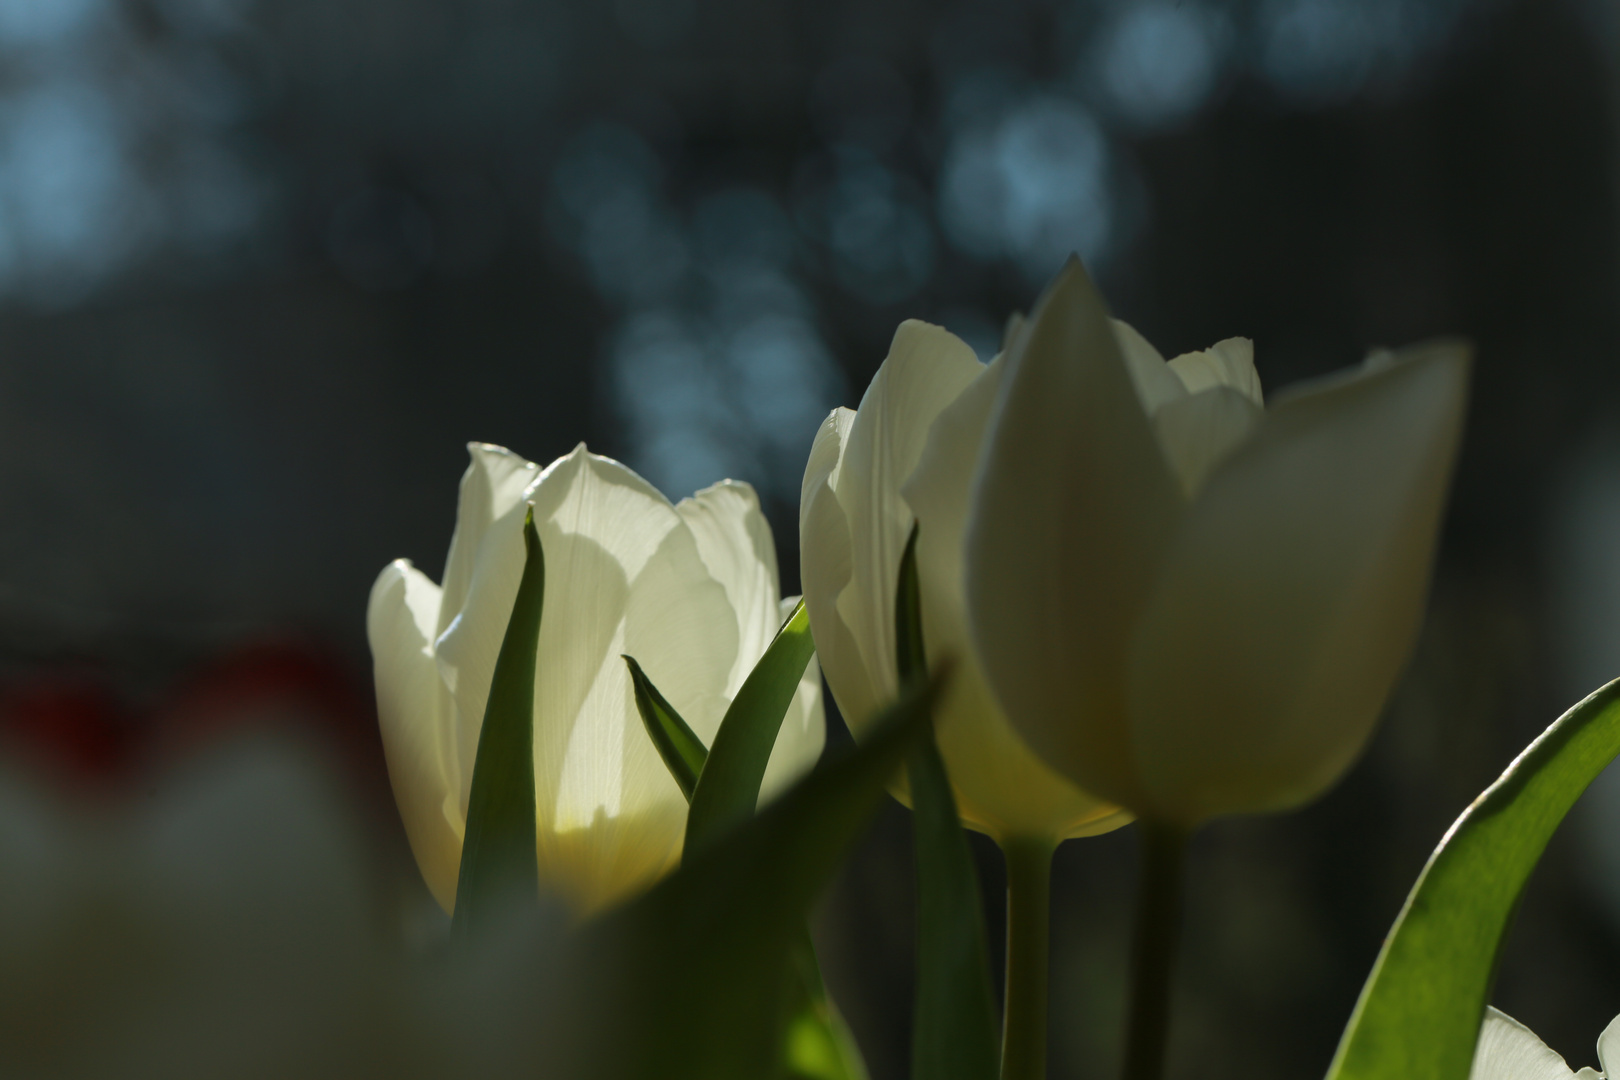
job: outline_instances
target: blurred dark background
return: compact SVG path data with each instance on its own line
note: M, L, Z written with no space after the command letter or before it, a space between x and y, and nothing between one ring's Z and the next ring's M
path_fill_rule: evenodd
M1113 306L1170 356L1237 333L1254 337L1261 378L1272 388L1356 361L1368 347L1462 332L1479 347L1473 408L1423 643L1365 760L1329 797L1293 817L1218 823L1197 844L1171 1069L1178 1078L1319 1076L1398 903L1447 824L1563 706L1620 671L1620 235L1615 167L1620 6L1605 0L0 0L0 724L11 744L82 789L118 788L156 761L238 725L291 725L327 732L373 799L376 832L408 907L422 904L380 769L362 616L373 575L396 555L442 567L467 440L496 441L543 462L584 440L641 471L675 499L726 474L753 482L766 498L793 591L798 480L816 423L834 404L854 405L902 317L942 322L985 353L1071 249L1092 266ZM1620 781L1604 778L1556 841L1527 895L1495 997L1579 1066L1620 1004ZM1129 830L1062 848L1056 874L1052 1076L1103 1079L1117 1075L1134 838ZM907 814L891 806L829 897L821 922L828 974L880 1080L904 1076L910 987L911 889ZM987 842L978 848L998 934L1000 861Z

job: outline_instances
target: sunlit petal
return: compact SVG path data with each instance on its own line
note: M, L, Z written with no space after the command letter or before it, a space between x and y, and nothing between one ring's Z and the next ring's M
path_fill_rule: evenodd
M866 391L843 446L842 459L833 488L846 517L850 540L850 579L838 596L837 609L876 684L879 700L889 700L900 691L894 664L894 596L901 558L912 526L911 514L898 493L918 463L933 419L985 370L970 347L942 328L909 319L898 328L888 355ZM859 725L867 716L846 711L847 720Z
M440 611L441 589L404 559L386 566L372 589L367 616L367 633L373 657L380 729L392 787L411 847L431 891L447 912L454 905L464 821L460 806L457 749L445 719L449 704L433 658L433 637Z
M1600 1035L1597 1044L1598 1057L1604 1073L1610 1076L1620 1075L1620 1015L1608 1024Z
M1550 1048L1527 1027L1493 1007L1487 1007L1470 1075L1470 1080L1570 1080L1575 1076L1563 1058Z
M800 508L800 563L804 597L816 645L817 657L832 692L845 716L867 716L884 702L875 672L870 670L837 608L837 598L851 580L851 541L848 521L837 494L845 442L856 415L851 409L835 409L822 424L813 443L803 483Z
M724 689L738 655L737 620L722 585L710 576L690 530L664 497L623 464L588 453L582 447L547 469L531 495L548 570L536 682L535 772L541 867L586 910L649 884L676 860L685 818L685 800L642 729L620 654L631 654L699 736L710 742L726 707Z
M691 531L706 569L724 588L738 621L738 654L724 690L726 698L733 697L775 635L782 621L779 611L779 579L774 540L754 489L746 483L725 479L676 504L676 510Z
M481 443L468 443L470 463L461 480L456 526L450 545L443 582L444 602L435 637L444 631L464 603L482 538L489 525L523 501L523 493L538 475L538 466L502 447Z

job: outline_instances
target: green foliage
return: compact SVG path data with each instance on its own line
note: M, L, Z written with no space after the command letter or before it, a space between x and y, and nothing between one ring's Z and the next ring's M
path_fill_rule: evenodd
M888 780L927 730L936 685L930 684L908 692L874 724L872 735L856 750L819 767L757 815L688 853L679 869L644 896L582 928L573 955L560 961L576 978L540 1029L552 1073L589 1080L752 1080L781 1075L796 978L790 962L810 905L835 871L847 849L883 799Z
M648 735L689 803L708 754L702 742L647 677L636 660L627 655L622 657L628 665L637 709Z
M838 1011L826 993L808 931L802 928L792 949L796 979L790 988L790 1014L784 1044L784 1059L789 1076L797 1080L868 1080L859 1050ZM647 732L690 804L699 776L704 772L709 754L698 737L651 682L634 659L626 656L639 713ZM729 711L721 726L730 723L779 730L782 714L772 718L767 711ZM756 802L760 778L752 779ZM733 740L733 745L749 745L752 741ZM736 773L748 783L745 770ZM803 614L802 602L793 615Z
M997 1030L978 878L943 762L930 729L913 750L906 764L913 809L918 897L917 922L917 989L912 1042L912 1080L993 1080L998 1070ZM915 555L918 528L914 525L902 560L896 594L896 644L898 669L903 686L914 687L928 678Z
M454 932L461 934L486 919L508 894L526 892L538 898L536 811L533 763L533 711L537 653L545 589L544 557L530 508L524 522L525 564L506 632L496 662L474 763L453 920Z
M1591 695L1549 726L1457 820L1429 860L1407 900L1369 976L1327 1075L1330 1080L1467 1080L1502 942L1526 882L1553 832L1588 784L1620 753L1620 684L1617 680Z
M725 715L692 794L685 836L685 850L689 856L731 826L753 815L758 800L761 783L783 719L815 648L807 612L802 599L745 681Z
M810 934L805 927L792 949L792 961L798 977L791 991L790 1018L786 1032L784 1048L787 1073L792 1080L869 1080L857 1043L823 985Z

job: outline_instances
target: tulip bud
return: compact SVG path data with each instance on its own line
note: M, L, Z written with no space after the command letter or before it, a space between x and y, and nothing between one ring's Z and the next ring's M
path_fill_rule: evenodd
M1265 408L1247 340L1233 339L1167 363L1131 328L1113 321L1077 260L1057 278L1010 348L976 477L966 543L968 623L989 683L1012 724L1054 770L1141 815L1188 827L1216 815L1284 809L1311 800L1344 773L1367 739L1419 631L1445 493L1460 435L1469 364L1467 347L1453 342L1420 346L1287 392Z

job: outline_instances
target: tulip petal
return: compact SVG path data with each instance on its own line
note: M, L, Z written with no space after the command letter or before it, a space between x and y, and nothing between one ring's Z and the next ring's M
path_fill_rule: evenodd
M454 905L464 823L461 805L457 749L447 722L448 702L433 659L433 637L439 616L441 589L404 559L385 567L371 591L366 626L374 663L380 730L391 782L413 854L433 895L448 913Z
M836 408L821 425L813 442L801 490L800 515L800 570L805 600L816 642L818 661L842 713L847 716L866 716L882 704L876 681L837 609L837 597L852 577L849 524L835 490L842 463L843 447L856 414L852 409Z
M502 447L483 443L468 443L470 463L461 480L456 526L449 549L443 581L444 599L435 637L444 632L464 603L482 538L489 525L523 501L524 492L539 474L537 465Z
M872 706L895 698L900 688L894 665L894 592L902 554L912 525L911 514L898 492L917 465L934 418L985 370L970 347L944 329L910 319L898 328L888 355L866 391L843 446L842 462L828 481L846 517L850 542L850 579L838 596L837 609L873 680L876 697L861 713L845 708L846 719L854 726L865 721ZM838 681L832 682L835 695L842 694Z
M710 575L723 586L738 621L739 649L723 694L732 699L780 628L778 563L773 538L753 487L743 482L724 480L680 501L675 508L693 534L700 556Z
M948 657L954 665L936 713L935 734L965 823L999 840L1014 838L1064 838L1104 831L1128 821L1115 807L1087 795L1042 763L1012 730L990 692L973 651L964 602L964 543L973 473L1007 361L999 356L933 423L919 465L901 490L918 521L917 571L922 600L923 635L931 669Z
M1215 386L1167 404L1152 416L1152 422L1161 447L1189 497L1195 493L1213 468L1248 437L1263 415L1262 409L1244 394L1225 386Z
M816 764L824 748L826 732L825 712L822 697L822 676L816 656L811 656L794 697L785 715L761 784L760 806L770 801L800 778ZM779 604L780 617L784 621L792 613L801 598L795 596L782 599Z
M1575 1075L1568 1066L1564 1058L1551 1049L1527 1027L1493 1007L1487 1006L1469 1080L1571 1080Z
M1141 618L1129 660L1134 754L1156 813L1190 824L1216 814L1286 808L1315 797L1349 765L1370 733L1419 628L1446 485L1460 433L1468 364L1463 346L1440 344L1409 350L1404 361L1289 398L1268 412L1255 435L1212 473L1175 542Z
M1050 766L1093 793L1129 806L1139 790L1125 715L1124 668L1129 630L1183 509L1183 500L1131 380L1102 300L1076 259L1070 261L1045 295L1009 359L973 489L966 553L967 599L970 627L986 677L1014 728Z
M800 599L779 600L778 568L773 537L753 488L745 483L726 479L675 505L691 530L706 568L724 587L737 616L739 635L737 658L723 693L731 701ZM825 719L821 701L821 675L814 657L807 666L798 691L785 716L762 783L761 803L769 800L808 770L819 757L825 741Z
M722 585L709 576L689 528L664 497L623 464L587 453L583 445L545 469L528 491L547 561L548 582L536 677L535 779L541 872L581 910L591 910L643 886L678 859L686 802L641 727L621 654L634 655L649 677L703 740L711 740L726 706L723 690L737 656L737 620ZM464 609L439 642L439 663L453 689L461 745L475 744L503 622L509 615L522 565L521 504L489 525L480 545Z
M1258 406L1264 404L1260 381L1253 363L1253 343L1249 338L1235 337L1222 340L1206 350L1184 354L1169 361L1168 366L1189 392L1195 395L1215 387L1228 387L1241 393Z
M1120 319L1111 319L1115 340L1128 368L1142 407L1151 415L1164 406L1187 395L1188 389L1168 366L1157 349L1129 324Z
M1605 1075L1613 1076L1620 1075L1620 1016L1616 1016L1604 1029L1597 1042L1597 1050L1600 1064Z

